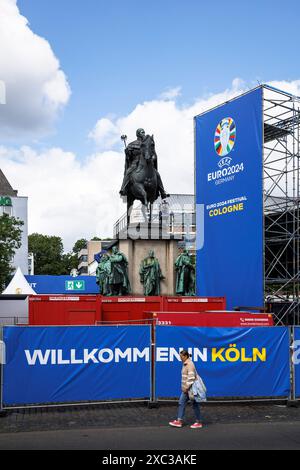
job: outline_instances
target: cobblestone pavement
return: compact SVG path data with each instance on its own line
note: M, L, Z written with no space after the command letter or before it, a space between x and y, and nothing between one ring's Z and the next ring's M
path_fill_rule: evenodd
M142 427L164 426L172 419L176 418L177 402L168 403L160 403L157 408L149 408L146 403L101 404L97 405L48 408L24 409L9 411L6 416L0 418L0 433L52 430L100 428ZM242 403L228 404L207 403L202 405L203 422L207 424L224 423L253 423L282 422L295 422L300 421L300 407L267 403L240 404ZM192 408L188 404L186 412L186 422L193 422Z

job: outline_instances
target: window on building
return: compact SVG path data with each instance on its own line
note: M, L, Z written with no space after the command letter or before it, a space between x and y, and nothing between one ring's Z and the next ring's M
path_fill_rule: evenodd
M12 206L0 206L0 215L7 214L11 217L13 215Z

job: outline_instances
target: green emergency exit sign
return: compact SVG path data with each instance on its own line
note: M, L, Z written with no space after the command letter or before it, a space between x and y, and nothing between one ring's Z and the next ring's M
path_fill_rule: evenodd
M84 291L85 289L85 281L74 280L71 281L65 281L65 290L68 291Z
M0 196L0 206L12 206L12 202L10 197L6 196Z

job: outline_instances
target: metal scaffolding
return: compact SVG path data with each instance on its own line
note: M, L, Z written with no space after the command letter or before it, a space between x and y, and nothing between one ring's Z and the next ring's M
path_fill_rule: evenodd
M300 146L299 140L300 134L300 98L268 86L264 85L263 90L264 145L263 154L264 221L265 300L274 314L275 325L300 325L300 315L299 280L300 271L299 248L300 223L299 214L299 168Z

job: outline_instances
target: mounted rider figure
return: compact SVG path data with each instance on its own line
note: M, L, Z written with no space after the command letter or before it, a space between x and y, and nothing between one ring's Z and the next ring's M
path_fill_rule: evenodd
M146 135L144 129L140 128L136 131L137 140L130 143L128 145L125 149L125 165L124 176L122 186L120 192L120 196L128 196L129 187L132 182L131 174L138 170L140 159L141 154L143 150L143 144L150 136ZM157 170L157 155L153 144L151 159L152 159L153 168L155 169L157 177L157 189L156 200L160 194L162 200L170 196L166 193L159 173ZM153 142L154 144L153 135L152 137Z

